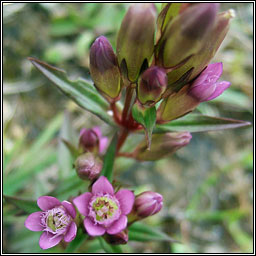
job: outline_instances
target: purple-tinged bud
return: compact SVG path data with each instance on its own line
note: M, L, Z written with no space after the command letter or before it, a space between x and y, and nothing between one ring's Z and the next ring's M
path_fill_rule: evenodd
M139 82L137 90L137 97L141 104L146 105L152 106L153 105L160 100L162 95L165 91L167 86L167 77L164 69L160 68L156 66L154 66L149 68L140 76Z
M158 193L150 191L146 191L136 196L134 206L134 212L141 218L145 218L153 215L157 213L162 209L163 203L163 196Z
M156 11L155 5L151 3L137 3L131 6L130 6L122 22L120 29L118 33L117 44L117 55L119 64L121 69L125 62L126 67L127 77L131 82L135 82L138 77L142 67L145 61L148 63L150 60L154 50L154 35L155 31Z
M190 141L192 137L190 133L188 132L175 132L171 133L159 134L155 134L152 136L151 149L149 150L147 149L147 145L144 141L140 144L138 146L135 151L134 156L137 160L144 161L154 161L169 156L174 153L179 149L187 145Z
M116 56L109 41L103 36L99 36L92 45L90 52L90 72L93 80L97 89L107 96L113 99L119 96L121 88L121 77L118 65Z
M77 174L81 179L86 180L93 180L97 178L99 176L102 169L103 164L101 160L93 154L88 152L78 157L75 162L75 167Z
M200 102L208 101L213 99L219 96L220 95L230 86L230 82L225 81L219 82L217 82L219 79L221 75L223 70L222 63L215 63L208 65L208 66L199 76L192 84L189 88L188 94L196 99Z
M84 152L90 151L91 152L98 153L102 154L106 148L107 147L108 139L107 137L103 137L101 133L101 131L99 127L95 127L91 129L84 129L86 128L81 129L80 133L79 144L83 151Z
M114 245L126 244L128 241L128 229L126 229L117 234L113 235L108 235L110 234L105 235L105 238L108 243Z
M156 48L156 63L161 65L166 68L174 67L188 59L200 49L203 41L202 39L209 33L210 33L215 21L219 5L218 3L203 3L201 4L196 4L186 9L171 22L167 26Z

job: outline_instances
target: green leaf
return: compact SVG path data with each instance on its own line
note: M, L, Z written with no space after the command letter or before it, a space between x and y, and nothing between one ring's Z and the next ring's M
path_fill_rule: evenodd
M16 197L9 196L5 195L3 195L4 198L6 203L14 205L21 210L25 211L24 212L29 214L35 212L40 211L40 209L37 205L36 201L29 200L23 199Z
M154 227L149 226L141 222L134 222L129 228L129 241L139 241L143 242L152 241L163 241L174 242L178 242L170 237L166 234L158 229Z
M98 238L100 242L100 244L103 250L107 253L122 253L122 250L120 246L108 244L102 237L98 237Z
M62 92L73 100L81 107L89 111L94 114L107 123L113 126L115 126L111 116L108 115L107 112L109 108L109 104L97 91L93 86L85 80L81 79L81 78L75 81L72 81L67 78L66 72L34 58L28 58L36 68L40 71L59 88Z
M147 140L148 149L150 149L153 129L155 125L156 119L156 110L155 106L154 106L150 108L145 108L136 104L135 103L132 109L132 113L133 117L136 121L142 125L145 131L146 140Z
M110 182L112 181L113 171L115 157L116 149L118 138L117 133L115 133L110 144L104 157L104 161L102 170L101 175L107 177Z
M227 129L236 128L250 125L251 123L249 122L238 120L228 118L224 118L214 117L196 114L191 114L189 115L181 118L170 122L165 124L157 125L156 126L153 132L156 133L163 133L173 131L183 131L194 132L213 131Z
M74 240L68 244L67 249L66 247L65 253L73 253L77 251L81 246L83 243L88 237L88 235L83 233L82 229L80 227L77 232L77 234Z

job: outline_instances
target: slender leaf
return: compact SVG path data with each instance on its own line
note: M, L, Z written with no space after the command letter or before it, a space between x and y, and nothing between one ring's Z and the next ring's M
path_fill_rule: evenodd
M141 222L135 222L137 223L133 223L129 228L129 240L132 241L139 241L143 242L150 241L160 241L179 242L168 236L168 235L154 227L149 226Z
M29 200L23 199L16 197L9 196L5 195L3 195L4 198L6 203L14 205L21 210L25 211L24 212L29 214L38 211L40 211L40 209L37 205L36 201Z
M106 177L107 177L110 182L112 181L113 171L115 157L117 142L118 139L117 132L113 137L111 142L109 146L105 155L104 160L103 166L101 174Z
M100 242L100 244L103 250L107 253L122 253L122 250L120 246L108 244L103 238L104 237L98 237L98 238Z
M134 119L143 126L144 129L148 147L150 149L153 129L155 125L156 119L156 110L155 106L154 106L150 108L146 108L142 107L135 103L132 109L132 114Z
M88 235L83 233L82 229L80 229L82 228L78 229L77 234L74 240L68 244L67 249L66 247L65 253L73 253L77 251L81 246L83 243L88 237Z
M250 125L250 122L226 118L213 117L209 116L202 115L196 114L191 114L189 115L181 118L170 122L165 124L157 125L156 126L153 132L156 133L163 133L173 131L185 131L194 132L213 131L227 129L236 128Z
M34 58L28 58L36 68L40 71L50 80L66 95L72 99L81 107L87 110L96 115L101 119L111 125L115 125L111 117L107 113L109 106L108 102L100 95L94 87L85 80L79 79L76 81L72 81L67 78L66 72Z

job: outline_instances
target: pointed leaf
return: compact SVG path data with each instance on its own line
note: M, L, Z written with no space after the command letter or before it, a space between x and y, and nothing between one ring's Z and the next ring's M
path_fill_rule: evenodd
M23 199L16 197L9 196L5 195L3 195L4 198L7 204L8 203L14 205L21 210L22 210L26 213L30 213L28 214L35 212L40 211L40 209L37 205L37 202L35 201Z
M174 239L173 239L163 232L158 229L154 227L149 226L141 222L135 222L137 223L133 223L129 228L129 241L139 241L143 242L150 241L160 241L179 242Z
M102 170L101 175L107 177L110 182L112 181L113 171L115 157L116 149L118 139L117 132L113 137L111 142L104 157L104 161Z
M145 108L136 104L135 103L132 109L132 114L134 119L143 126L144 129L148 147L150 149L153 129L155 125L156 119L156 110L155 106L154 106L150 108Z
M79 228L77 232L77 234L74 240L70 242L65 250L65 253L74 253L80 248L83 243L88 237L88 235L84 233L83 232L81 228Z
M28 58L36 68L40 71L50 80L66 95L72 99L81 107L87 110L96 115L101 119L111 125L115 125L111 117L107 113L109 106L107 102L97 91L93 86L85 80L81 79L75 80L77 81L72 81L67 78L66 72L34 58Z
M208 116L197 114L190 114L190 115L177 119L165 124L157 125L156 126L154 130L154 133L163 133L173 131L181 131L196 132L213 131L227 129L236 128L250 125L250 122L249 122L238 120L227 118L223 118Z

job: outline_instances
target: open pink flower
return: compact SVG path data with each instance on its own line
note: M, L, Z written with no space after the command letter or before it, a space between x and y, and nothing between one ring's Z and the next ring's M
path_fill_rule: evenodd
M217 82L219 79L221 75L223 70L222 63L214 63L207 66L207 67L191 85L189 90L189 94L201 102L212 100L220 95L230 86L230 82L226 81Z
M126 228L127 224L127 214L129 214L132 209L134 202L135 197L132 191L124 189L119 190L116 194L111 184L106 177L102 176L92 185L92 192L87 192L75 198L73 201L75 205L82 215L86 217L84 220L84 225L86 230L90 236L101 236L106 232L111 235L116 234L120 232Z
M74 221L76 215L76 211L74 207L70 202L66 201L61 202L57 199L53 197L49 196L42 196L38 198L37 203L39 207L42 211L34 212L28 216L24 223L26 228L32 231L44 231L41 236L39 240L39 246L43 249L47 249L52 247L58 244L63 238L65 242L70 242L76 237L77 227Z

